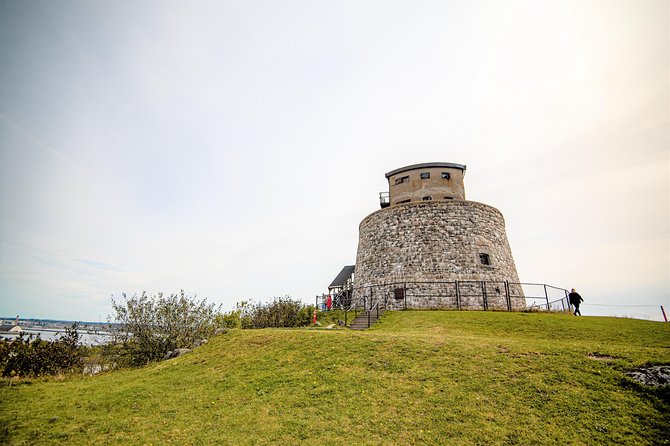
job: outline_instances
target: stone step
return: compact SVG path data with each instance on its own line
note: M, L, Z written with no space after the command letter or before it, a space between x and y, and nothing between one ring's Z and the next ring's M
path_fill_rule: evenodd
M369 316L367 311L358 315L351 324L349 328L356 330L361 330L366 329L375 324L378 319L383 315L383 310L378 312L375 310Z

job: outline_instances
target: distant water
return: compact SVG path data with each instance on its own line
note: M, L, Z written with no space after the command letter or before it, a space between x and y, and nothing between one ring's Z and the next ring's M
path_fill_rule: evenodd
M111 340L111 335L106 332L95 332L78 330L80 344L90 346L105 344ZM35 335L39 334L42 340L52 341L64 335L65 335L65 330L51 330L47 331L43 330L36 330L24 329L24 335L31 334ZM13 333L0 333L0 338L7 339L17 338L17 335Z

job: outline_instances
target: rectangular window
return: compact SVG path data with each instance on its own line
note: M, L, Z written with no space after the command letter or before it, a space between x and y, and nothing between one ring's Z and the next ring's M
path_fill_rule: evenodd
M397 185L402 183L409 182L409 176L402 176L404 177L396 178L394 184Z
M410 201L410 199L405 199L407 200L402 200L397 202L396 204L398 204L409 203Z
M430 177L430 172L424 172L420 174L420 178L423 179L429 179Z
M395 288L394 291L394 296L396 300L400 300L404 299L405 295L405 291L404 288Z
M447 200L452 200L455 198L451 196L445 196L444 199Z
M426 196L422 197L422 200L425 201L432 201L432 196Z
M441 177L442 175L442 179L444 179L449 180L450 178L450 173L448 172L442 172Z
M484 253L480 253L479 255L480 261L482 265L491 265L490 261L490 257L488 254Z

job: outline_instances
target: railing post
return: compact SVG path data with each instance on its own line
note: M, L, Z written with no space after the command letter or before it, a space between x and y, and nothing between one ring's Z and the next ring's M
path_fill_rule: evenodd
M368 319L367 317L368 321L367 326L369 328L371 325L371 310L373 309L370 309L367 311L368 315Z
M565 310L565 297L561 299L562 309L564 312Z
M455 282L455 289L456 297L457 309L461 311L460 293L459 285L459 281L457 279Z
M404 306L404 310L407 310L407 298L406 287L406 283L403 283L403 290Z
M481 281L482 289L482 293L484 310L487 311L488 307L487 303L487 299L485 286L485 282L483 281Z
M509 287L509 281L506 280L504 283L505 287L505 293L507 304L508 311L510 312L512 311L511 300L510 292Z
M546 301L547 309L547 311L550 311L550 307L548 297L547 287L546 284L543 284Z

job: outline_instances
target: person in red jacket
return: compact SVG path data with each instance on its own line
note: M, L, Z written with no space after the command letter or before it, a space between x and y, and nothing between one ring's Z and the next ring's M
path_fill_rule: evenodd
M581 313L579 309L581 302L583 302L583 298L576 292L575 288L572 288L571 293L568 294L570 304L574 306L575 309L574 312L575 317L577 315L581 316Z
M326 301L326 306L328 310L330 310L332 306L332 296L330 295L328 295Z

